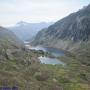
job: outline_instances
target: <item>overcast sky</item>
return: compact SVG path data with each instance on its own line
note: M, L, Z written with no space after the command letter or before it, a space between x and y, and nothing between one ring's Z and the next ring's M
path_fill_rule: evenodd
M15 23L19 21L34 22L38 22L45 21L47 22L52 21L56 21L66 16L71 13L76 11L84 6L88 5L90 2L90 0L0 0L0 25L4 26L9 25L15 24Z

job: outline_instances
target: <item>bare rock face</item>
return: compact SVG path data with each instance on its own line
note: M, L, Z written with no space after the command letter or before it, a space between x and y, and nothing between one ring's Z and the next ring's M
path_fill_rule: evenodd
M78 46L81 42L85 42L90 41L90 5L87 5L89 6L82 8L84 9L81 9L77 12L73 13L57 22L46 29L43 30L38 33L35 38L33 42L31 43L34 45L47 45L60 48L67 50L65 49L69 49L73 46L78 47Z

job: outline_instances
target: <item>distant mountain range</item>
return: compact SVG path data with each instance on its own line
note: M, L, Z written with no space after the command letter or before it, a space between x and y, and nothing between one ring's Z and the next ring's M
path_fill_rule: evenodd
M77 12L73 13L66 17L60 20L54 24L50 26L46 29L42 30L36 35L35 40L31 43L34 45L46 45L59 48L67 50L73 50L79 46L82 42L85 42L90 41L90 5L87 6L82 9L81 9Z
M15 33L21 40L26 41L24 40L29 40L30 41L37 33L39 31L44 28L46 28L52 24L54 23L52 22L47 22L49 23L44 22L38 23L29 23L21 21L19 22L14 26L12 27L7 28L9 29Z

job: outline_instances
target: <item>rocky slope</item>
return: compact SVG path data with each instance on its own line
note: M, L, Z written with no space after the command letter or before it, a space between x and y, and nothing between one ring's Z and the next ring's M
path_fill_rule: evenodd
M38 57L40 56L44 56L45 54L39 51L31 50L32 51L24 49L26 48L21 48L24 46L21 46L21 41L11 32L4 28L0 27L0 89L5 90L3 89L14 90L90 90L90 75L89 64L84 65L77 60L77 59L72 56L68 56L70 55L61 58L57 58L59 59L66 63L66 67L64 67L61 65L52 65L42 64L38 61Z
M17 38L12 32L5 28L1 27L0 28L0 61L2 58L2 60L6 58L7 59L11 58L12 57L11 53L13 53L19 50L20 50L24 49L24 45L22 41Z
M84 42L90 41L90 5L87 5L89 6L82 8L84 9L81 9L77 12L73 13L66 17L60 20L46 29L45 29L41 31L36 35L35 39L32 43L33 45L44 44L42 45L47 45L63 49L68 50L73 50L77 48L79 48L79 47L83 41Z

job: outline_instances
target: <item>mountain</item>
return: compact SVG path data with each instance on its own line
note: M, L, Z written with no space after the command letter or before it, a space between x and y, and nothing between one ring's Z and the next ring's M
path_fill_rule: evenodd
M46 28L52 24L54 23L52 22L47 22L49 23L44 22L38 23L29 23L21 21L17 23L16 26L12 27L9 27L9 29L15 33L21 40L26 41L24 40L29 40L30 41L37 33L39 31L44 28Z
M87 66L87 67L76 60L76 58L71 57L67 57L67 56L61 59L60 57L60 60L64 61L65 65L66 66L60 65L55 65L41 64L39 60L38 61L38 56L48 56L48 54L41 52L43 51L28 50L21 48L23 46L20 46L21 42L12 32L2 27L0 27L0 85L1 90L37 90L90 90L90 66L89 62Z
M0 27L0 63L3 59L3 61L6 60L11 60L16 58L19 59L22 57L21 55L24 51L25 47L24 46L23 40L22 42L19 38L18 39L14 33L7 29L2 27ZM20 58L18 58L19 56Z
M79 47L82 43L83 42L89 42L90 40L90 5L89 5L85 7L74 13L73 13L66 17L60 20L54 24L45 29L41 30L36 36L33 42L31 43L34 45L46 45L54 47L59 48L66 50L71 50L72 52L75 48L76 51L76 48L80 48Z
M17 46L18 48L23 46L23 42L18 38L17 38L15 34L14 36L14 33L7 29L2 27L0 27L0 47L9 46L8 48L11 46Z
M39 58L37 58L41 56L46 57L51 57L53 60L53 58L50 53L43 52L39 50L40 51L31 50L27 50L27 49L23 47L23 45L22 41L17 38L11 31L5 28L1 27L0 28L0 87L1 85L0 89L3 90L90 90L90 17L90 5L77 12L72 14L65 18L59 21L47 28L46 28L39 32L32 43L34 45L38 45L38 44L42 45L46 45L71 51L73 51L74 54L66 52L65 55L61 57L57 57L58 60L65 63L65 65L55 65L41 64ZM20 23L21 26L28 24L26 23Z

